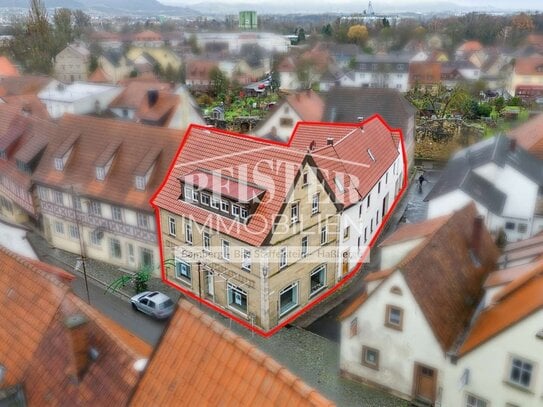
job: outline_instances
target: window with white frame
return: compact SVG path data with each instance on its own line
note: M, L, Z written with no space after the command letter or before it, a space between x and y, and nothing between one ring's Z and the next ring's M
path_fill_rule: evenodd
M192 244L193 242L192 225L189 223L185 223L185 242L189 244Z
M176 236L176 222L175 218L169 216L168 219L168 227L169 235L174 236Z
M116 206L112 206L111 208L112 212L112 216L113 220L120 222L122 222L122 210L121 208Z
M293 309L298 306L298 283L296 282L282 289L279 293L279 315L280 317L284 315Z
M240 206L235 204L233 204L232 207L232 215L236 217L239 217L240 215Z
M209 252L211 251L211 237L209 232L205 231L202 233L203 249L204 251Z
M245 208L241 208L240 214L242 219L244 220L247 219L248 215L248 210Z
M185 200L190 202L191 201L198 201L198 194L193 188L189 186L185 186L184 189Z
M139 227L144 229L148 229L149 227L149 217L147 214L139 213L137 215L137 222Z
M303 258L307 256L308 252L308 236L303 236L301 242L301 257Z
M249 271L251 270L251 254L250 250L246 249L243 249L242 260L242 269Z
M228 241L224 240L222 240L222 258L226 260L230 260L230 245Z
M209 206L210 204L210 196L209 194L201 193L200 198L201 203L205 206Z
M99 232L95 231L91 231L90 233L89 231L89 237L90 243L94 246L101 246L101 241Z
M220 200L216 197L213 196L211 197L210 206L215 209L219 209L220 204Z
M466 394L466 402L465 406L468 407L487 407L489 403L485 400L471 394Z
M64 235L64 225L62 222L56 221L54 223L55 232L60 235Z
M145 190L146 185L145 178L146 177L140 176L136 176L135 179L136 189L141 190Z
M236 310L245 314L247 313L248 299L247 292L240 288L228 282L227 287L227 294L228 306Z
M40 200L45 201L49 201L49 190L46 188L40 186L39 188L38 186L38 193Z
M190 263L188 263L180 259L176 258L175 259L175 275L177 279L184 280L190 282L191 280L191 267Z
M58 191L53 191L53 194L54 202L59 205L64 205L63 195L62 192Z
M323 245L327 243L328 241L328 229L327 225L326 225L321 228L320 237L320 244Z
M77 225L71 224L70 224L68 228L70 238L75 239L79 239L79 231Z
M511 362L508 380L511 383L520 386L524 388L530 388L532 379L533 369L533 363L525 359L519 357L513 356L511 358Z
M279 268L281 269L287 266L288 261L287 260L287 248L283 247L280 250Z
M326 265L319 265L315 270L311 272L310 279L310 296L314 295L323 289L326 285Z
M96 201L91 201L90 204L90 210L91 214L97 216L101 216L101 203Z
M315 214L319 212L319 193L315 193L312 198L312 203L311 210L312 214Z
M112 258L116 258L118 259L122 257L121 244L119 240L114 238L110 238L110 255Z
M298 222L299 216L299 204L300 203L296 202L292 204L291 205L291 223L295 223Z
M223 200L222 199L220 203L221 205L221 211L227 213L229 213L229 209L230 205L228 201Z

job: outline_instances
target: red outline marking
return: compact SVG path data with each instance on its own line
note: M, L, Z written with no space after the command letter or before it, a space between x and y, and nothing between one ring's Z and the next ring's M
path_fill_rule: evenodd
M186 131L166 176L159 187L155 192L149 202L154 209L156 218L158 238L161 261L161 277L163 282L225 316L266 338L270 337L287 325L335 292L345 284L358 273L366 257L378 238L391 215L407 189L408 178L407 173L407 160L404 137L401 129L392 129L379 114L375 114L360 123L296 122L296 124L288 142L281 142L259 138L255 136L231 132L229 131L201 125L191 124ZM399 134L403 160L403 185L387 213L382 219L381 223L369 245L351 271L330 289L315 298L271 330L265 331L260 328L250 324L245 320L207 300L199 297L191 291L167 279L165 269L162 236L159 207L153 202L166 183L172 172L179 156L190 135L193 128L205 130L262 143L284 147L290 147L296 132L300 126L341 127L357 128L376 119L379 120L388 130Z

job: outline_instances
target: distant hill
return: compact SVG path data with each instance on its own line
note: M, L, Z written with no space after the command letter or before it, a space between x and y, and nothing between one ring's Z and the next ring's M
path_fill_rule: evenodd
M195 16L201 13L187 7L182 7L165 5L155 0L44 0L45 5L48 9L62 7L73 9L94 10L110 14L140 14L142 13L156 15L165 13L178 16ZM29 0L0 0L0 8L29 8Z

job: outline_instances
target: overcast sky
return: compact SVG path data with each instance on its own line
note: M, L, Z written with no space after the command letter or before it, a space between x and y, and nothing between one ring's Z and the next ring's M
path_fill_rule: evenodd
M393 1L390 0L386 1L373 1L373 8L377 14L381 3L384 8L386 2L386 9L390 8L392 4L396 5L400 8L407 4L411 5L420 3L438 5L442 3L446 9L446 4L453 3L462 6L472 7L488 5L490 7L508 9L522 9L543 10L543 0L480 0L476 1L470 0L395 0ZM189 8L191 4L206 3L243 4L254 4L263 5L261 1L255 0L158 0L165 4L189 6ZM355 3L359 4L361 10L367 8L367 2L364 0L360 1L346 0L327 1L331 12L336 11L340 12L342 5L348 4L351 6ZM297 0L295 4L300 5L304 4L309 5L315 4L315 0ZM287 5L292 4L292 0L274 0L273 4L277 5L282 4ZM320 9L325 4L320 3Z

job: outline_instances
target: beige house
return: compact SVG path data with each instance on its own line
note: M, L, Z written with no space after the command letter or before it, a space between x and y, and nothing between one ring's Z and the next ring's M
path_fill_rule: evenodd
M123 79L127 78L130 74L134 68L133 64L124 56L120 50L110 50L103 53L98 59L98 63L99 65L112 83L116 83Z
M385 178L393 187L395 178L386 175L399 157L392 135L376 121L363 130L357 125L307 124L294 133L289 147L249 136L222 132L199 126L191 127L171 172L152 203L160 213L160 229L166 280L183 292L198 298L229 316L267 332L288 322L304 311L305 307L333 288L338 281L351 271L357 271L364 248L362 238L367 239L376 231L380 218L359 218L363 211L359 206L370 207L368 190L375 186L384 192ZM353 238L358 246L353 249L352 265L350 255L344 260L339 253L340 242ZM342 222L342 217L347 208L355 208L356 219ZM338 273L340 263L343 271Z
M134 270L145 265L157 269L159 258L155 219L149 200L165 175L181 136L178 131L113 120L66 114L58 121L58 130L49 136L49 142L41 160L32 177L38 199L44 235L52 246L74 253L80 253L82 247L88 257L116 265L120 268Z
M60 80L61 82L68 83L76 81L83 81L87 80L89 72L88 73L88 68L90 57L90 52L83 44L70 44L59 53L55 58L54 70L56 79Z

